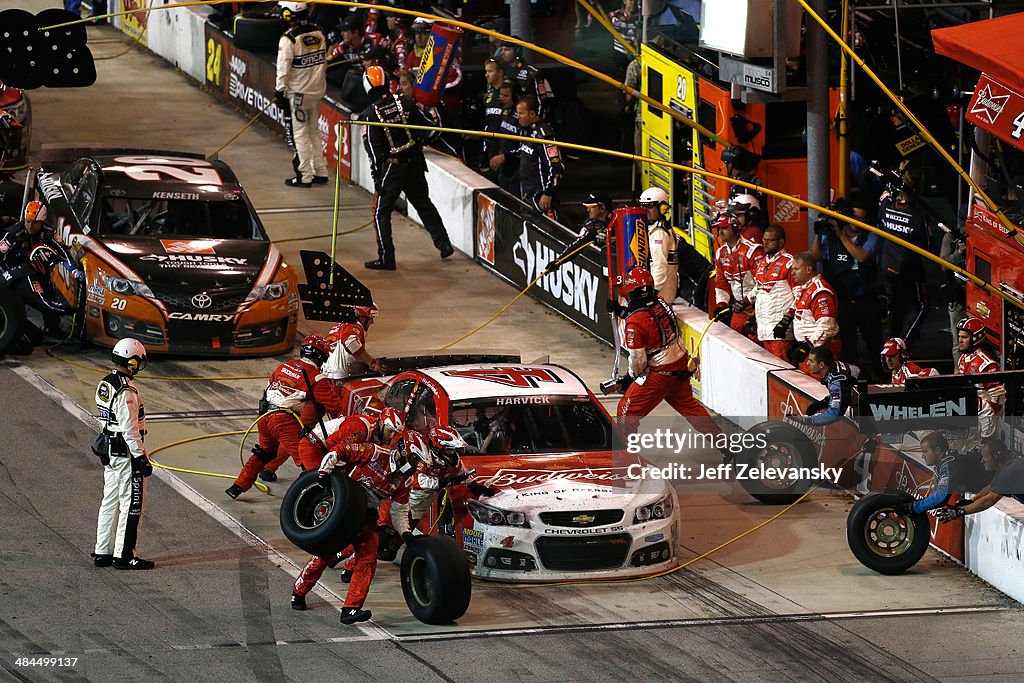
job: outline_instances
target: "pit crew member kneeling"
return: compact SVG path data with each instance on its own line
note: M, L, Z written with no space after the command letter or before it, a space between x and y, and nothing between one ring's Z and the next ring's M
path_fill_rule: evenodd
M628 434L636 432L640 419L648 414L664 399L681 415L689 419L694 428L717 439L722 432L703 406L693 397L690 380L697 366L687 352L677 319L670 305L655 293L652 274L645 268L634 268L623 280L621 291L630 297L625 325L625 345L629 354L629 376L633 379L616 408L621 428Z
M995 505L1002 497L1008 496L1024 504L1024 459L1013 455L1002 441L993 439L981 445L982 463L986 470L995 473L991 483L983 489L971 501L961 501L955 506L942 508L936 511L935 515L944 522L949 522L964 516L981 512Z
M821 383L827 387L829 396L809 404L806 416L790 416L791 420L804 424L823 426L837 421L844 415L851 403L851 390L856 380L850 368L845 362L836 360L832 350L823 346L812 349L807 357L806 362L809 374L823 376Z

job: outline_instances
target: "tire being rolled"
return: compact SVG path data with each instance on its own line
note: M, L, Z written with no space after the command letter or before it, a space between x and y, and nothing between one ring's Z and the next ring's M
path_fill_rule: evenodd
M915 499L902 491L887 490L869 493L858 501L850 511L847 521L847 538L849 546L855 557L866 567L884 575L899 574L914 566L923 556L928 547L930 539L930 525L926 513L901 515L896 512L897 508Z
M354 540L364 525L367 517L366 494L362 487L340 471L335 470L331 475L326 488L321 485L317 470L311 470L303 473L291 484L283 499L280 511L280 520L282 531L289 541L306 552L323 556L335 553Z
M775 421L771 421L755 425L747 434L762 435L766 444L765 448L752 447L737 456L737 462L758 468L768 467L785 468L813 467L819 463L814 447L806 436L793 426ZM739 481L743 488L753 497L763 503L771 505L788 505L798 500L810 487L812 482L806 479L797 478L793 480L768 480L745 477Z
M472 590L470 567L463 551L454 539L448 536L421 536L407 544L401 566L401 577L403 594L410 611L420 622L433 625L450 624L463 616L468 609Z

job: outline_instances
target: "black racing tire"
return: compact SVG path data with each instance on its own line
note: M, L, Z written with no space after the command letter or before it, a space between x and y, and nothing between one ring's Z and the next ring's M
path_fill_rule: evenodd
M0 355L6 353L21 339L25 329L26 319L25 307L18 294L6 284L0 284Z
M367 517L367 504L365 491L361 486L339 471L333 472L326 488L320 484L317 470L301 473L290 486L283 499L280 511L281 528L288 540L303 550L315 555L326 556L337 552L354 540L365 524Z
M244 13L235 18L234 25L234 43L237 48L254 52L273 52L277 50L279 38L287 27L286 23L278 17L260 16L258 12L256 16L245 16L249 13Z
M914 501L913 497L902 491L886 490L867 494L852 507L847 520L847 536L848 544L855 557L866 567L881 574L892 575L903 573L920 561L929 546L930 538L930 525L926 514L899 515L895 511L896 507Z
M408 543L403 556L401 567L402 590L407 604L411 612L420 622L433 625L449 624L462 617L468 609L471 597L472 587L469 564L464 553L455 540L448 536L420 536Z
M815 467L819 462L813 445L805 435L791 425L776 421L772 421L755 425L747 434L764 435L766 448L752 447L737 456L737 464L742 463L759 469L763 467ZM788 505L799 499L812 486L808 479L780 480L753 479L745 477L739 480L742 487L752 496L761 502L771 505Z

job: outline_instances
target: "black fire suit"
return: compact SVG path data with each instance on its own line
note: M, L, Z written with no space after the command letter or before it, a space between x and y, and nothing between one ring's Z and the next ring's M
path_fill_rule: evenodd
M418 213L435 246L443 255L451 252L452 247L439 213L429 197L425 173L427 169L422 149L422 140L409 129L367 126L363 130L363 141L369 157L375 189L373 217L378 245L378 256L382 261L394 264L395 252L392 236L391 214L402 191ZM433 124L414 103L384 90L360 116L362 120L390 123L404 123L429 126Z
M83 275L63 245L57 241L52 230L45 227L35 237L28 232L23 221L19 221L0 237L0 277L17 292L25 304L37 310L42 315L47 332L57 330L61 314L71 314L75 310L55 290L49 274L60 262L64 262L76 279L82 279Z
M538 121L527 129L521 129L520 134L535 139L536 142L521 142L510 152L520 161L520 197L526 202L539 210L539 199L542 194L555 198L564 172L564 167L558 147L548 142L555 140L553 130L545 121Z

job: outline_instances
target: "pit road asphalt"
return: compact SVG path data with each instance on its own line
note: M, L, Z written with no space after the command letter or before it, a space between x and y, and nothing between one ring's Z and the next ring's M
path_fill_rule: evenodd
M97 375L59 363L39 350L29 358L5 361L0 374L6 416L0 423L0 545L0 670L13 680L236 680L309 680L327 677L363 680L614 680L629 679L806 681L1019 679L1024 673L1019 634L1024 622L1019 606L932 553L906 577L877 577L855 563L840 537L848 502L821 495L787 520L704 564L649 583L596 591L574 587L504 591L495 599L482 590L469 611L480 627L443 631L342 627L334 605L314 596L306 614L289 610L286 591L295 567L233 521L239 519L265 539L272 520L223 498L224 481L159 474L150 479L139 553L159 564L153 573L94 569L89 562L102 483L99 466L86 448L95 430L76 416L90 405ZM89 143L212 151L237 130L245 120L147 52L100 64L100 83L87 90L32 92L36 121L33 145ZM460 255L440 263L422 230L395 216L400 271L365 275L385 313L371 332L371 348L384 355L437 347L482 321L515 293ZM608 374L610 352L525 299L466 348L514 348L530 359L543 353L579 372L592 388ZM283 188L289 156L279 139L255 127L224 153L259 209L302 208L330 204L330 191ZM683 513L694 535L684 535L691 556L750 526L746 516L768 514L740 494L691 498ZM149 412L254 406L260 383L202 388L139 381ZM275 239L324 233L328 218L275 212L264 219ZM343 230L358 226L369 217L370 196L355 188L344 188ZM351 265L373 255L372 234L364 230L343 242L342 262ZM128 43L111 29L89 29L95 55L118 53ZM221 364L156 361L149 371L204 375ZM17 666L17 657L78 657L75 667ZM269 372L273 359L229 363L232 374ZM69 354L103 365L103 350L70 348ZM150 447L171 440L171 427L152 427ZM176 428L212 431L239 426L199 422ZM609 620L611 613L630 614L629 619ZM296 264L297 245L285 253ZM324 327L303 322L303 332ZM425 309L435 321L424 326Z

